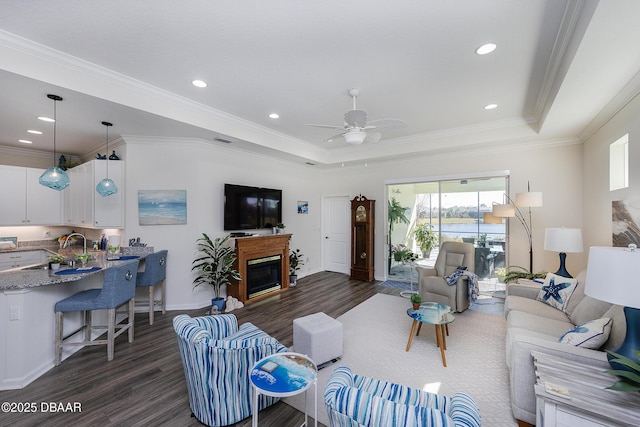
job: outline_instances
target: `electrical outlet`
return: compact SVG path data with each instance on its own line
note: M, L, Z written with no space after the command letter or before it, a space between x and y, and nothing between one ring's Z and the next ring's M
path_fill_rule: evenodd
M48 238L51 237L51 232L48 230L43 232L43 236L44 238Z
M20 306L10 306L10 311L9 320L20 320L21 317Z

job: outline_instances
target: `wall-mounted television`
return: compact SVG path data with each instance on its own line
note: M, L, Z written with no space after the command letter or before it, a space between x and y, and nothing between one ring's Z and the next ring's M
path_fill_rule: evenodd
M264 188L231 184L225 184L224 191L224 230L226 231L271 228L282 222L282 190Z

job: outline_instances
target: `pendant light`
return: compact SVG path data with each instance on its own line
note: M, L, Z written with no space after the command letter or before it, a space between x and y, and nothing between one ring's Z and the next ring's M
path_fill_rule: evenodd
M104 121L102 123L106 128L106 151L107 155L105 160L106 162L106 178L100 181L96 187L96 191L103 197L106 197L117 193L118 189L114 181L109 178L109 173L108 140L108 128L113 124L108 122Z
M55 166L56 158L56 130L57 120L56 103L64 99L58 95L48 94L47 97L54 101L54 109L53 150L53 166L49 168L40 176L39 181L40 184L55 190L61 191L69 185L70 181L68 176L65 171L60 168Z

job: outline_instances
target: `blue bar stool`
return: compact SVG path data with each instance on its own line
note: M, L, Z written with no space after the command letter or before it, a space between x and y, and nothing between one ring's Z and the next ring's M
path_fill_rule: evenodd
M139 260L134 260L115 267L107 268L104 272L104 280L102 289L91 289L83 291L57 302L54 309L56 314L55 339L55 355L54 362L56 366L60 365L63 346L107 345L107 360L111 361L114 356L114 339L127 330L129 343L133 342L134 336L134 315L135 285ZM75 312L80 310L83 314L83 325L77 330L63 338L63 316L65 312ZM91 322L91 314L92 310L107 310L108 326L94 326ZM127 323L116 323L116 309L128 302L128 312ZM91 340L91 329L102 328L107 328L107 340ZM85 335L83 342L62 342L67 338L83 330Z
M148 287L149 291L148 305L149 319L149 324L153 326L154 320L154 313L156 306L160 307L162 314L166 314L166 262L168 250L161 250L149 255L145 257L145 270L138 273L136 287ZM160 284L160 300L155 300L155 285Z

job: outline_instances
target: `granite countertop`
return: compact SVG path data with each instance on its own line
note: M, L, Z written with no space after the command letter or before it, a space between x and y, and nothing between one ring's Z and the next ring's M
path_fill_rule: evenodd
M55 272L60 270L55 270L40 268L41 269L30 270L28 266L0 272L0 291L7 290L16 290L57 284L61 283L77 281L102 272L107 268L118 265L124 262L128 262L133 261L130 259L109 261L105 260L92 260L87 263L87 267L92 267L97 266L102 268L99 270L76 274L66 274L56 275ZM68 268L68 266L64 266L61 270Z

